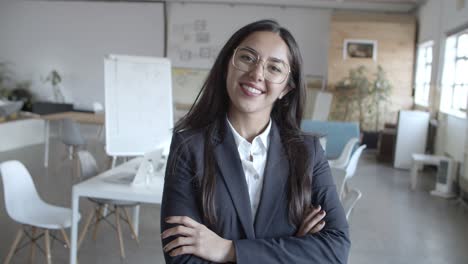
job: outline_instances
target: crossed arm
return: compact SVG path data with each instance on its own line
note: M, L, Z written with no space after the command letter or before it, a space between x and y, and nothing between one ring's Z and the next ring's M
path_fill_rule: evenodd
M163 250L172 257L188 254L191 254L210 261L219 263L224 262L236 262L236 257L235 250L233 241L221 237L204 225L197 222L186 216L170 216L164 220L170 224L176 224L177 226L167 229L161 234L162 239L174 236L179 236L164 246ZM323 219L325 215L325 211L321 210L320 206L311 209L304 219L295 237L302 237L308 234L314 234L322 230L325 225Z
M296 234L291 236L273 238L230 240L221 237L202 224L196 197L192 182L193 178L193 172L189 165L191 158L188 150L183 147L180 139L176 134L171 147L171 155L177 155L178 164L171 173L172 167L168 166L165 183L163 202L161 210L161 224L166 263L191 263L232 262L249 263L253 262L268 263L346 263L350 242L348 238L347 224L329 170L323 151L314 156L319 159L314 166L314 176L319 185L314 186L313 197L324 210L317 208L312 208L303 221ZM176 157L169 156L169 162ZM327 214L319 214L325 210Z

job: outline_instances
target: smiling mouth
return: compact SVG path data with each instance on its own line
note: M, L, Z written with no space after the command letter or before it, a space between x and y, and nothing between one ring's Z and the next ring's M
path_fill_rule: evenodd
M240 84L241 88L243 88L243 90L253 95L259 95L264 93L264 92L258 89L245 84Z

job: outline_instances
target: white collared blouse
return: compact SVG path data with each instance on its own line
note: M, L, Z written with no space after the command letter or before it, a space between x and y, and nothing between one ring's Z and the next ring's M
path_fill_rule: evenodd
M242 165L248 188L252 215L253 219L255 219L256 214L260 201L263 184L264 174L266 163L269 144L269 135L271 127L271 118L268 125L264 131L253 139L252 143L249 142L238 133L227 118L226 119L232 131L242 164Z

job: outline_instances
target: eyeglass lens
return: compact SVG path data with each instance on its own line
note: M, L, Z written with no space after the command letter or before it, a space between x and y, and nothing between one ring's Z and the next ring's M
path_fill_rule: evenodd
M263 70L264 78L269 81L275 83L280 83L284 81L289 72L287 64L280 60L270 58L263 63ZM255 52L245 48L240 48L235 51L234 58L233 62L235 67L240 70L246 72L253 70L259 62L259 56Z

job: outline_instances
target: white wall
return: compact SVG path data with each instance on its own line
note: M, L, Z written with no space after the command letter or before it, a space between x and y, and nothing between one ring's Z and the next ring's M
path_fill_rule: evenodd
M463 0L464 4L464 8L457 10L457 2L460 2L460 0L447 0L443 1L431 0L429 1L441 2L442 4L441 11L442 9L442 18L441 20L442 24L442 28L445 32L450 31L454 29L463 25L467 25L468 21L468 2L465 0Z
M51 89L41 81L52 69L58 70L62 75L64 92L74 99L75 104L82 107L90 107L93 101L104 102L104 71L103 60L105 55L110 53L151 56L163 56L164 48L164 30L163 7L162 3L77 2L43 1L1 1L0 2L0 61L11 61L13 71L17 73L16 79L33 81L32 91L45 99L52 97Z
M430 40L434 41L433 62L432 87L437 90L435 94L440 94L440 90L442 77L444 56L444 49L446 34L464 25L468 25L468 2L463 9L457 10L457 0L448 0L444 1L436 0L428 0L419 10L418 14L419 20L419 30L418 41L421 43ZM447 114L439 113L439 127L437 132L436 145L436 152L439 154L448 154L460 162L467 164L466 152L468 148L468 143L466 139L468 136L468 119L455 117ZM441 97L437 96L432 98L431 102L438 107L440 98ZM462 168L460 172L467 180L468 176Z
M437 139L438 147L435 151L439 154L448 154L458 161L463 163L464 160L466 139L467 121L468 120L461 118L450 115L445 114L441 114L439 118L439 126L437 132Z
M328 53L331 10L327 9L299 8L243 5L172 3L168 5L169 13L169 33L168 54L175 66L207 69L210 68L218 52L232 34L241 27L251 22L262 19L275 19L283 26L290 30L298 43L303 57L305 74L327 76ZM206 59L197 57L198 51L201 47L211 48L215 51ZM208 32L208 41L202 43L196 41L196 32ZM180 51L192 51L193 57L189 59L181 59ZM199 26L195 25L198 21Z
M418 35L418 42L420 43L428 41L433 40L433 41L439 38L441 24L440 26L441 13L441 9L440 11L442 1L427 1L424 6L421 7L418 11L419 28Z
M62 74L64 93L72 98L75 104L82 107L89 107L95 101L103 102L104 95L103 82L103 57L110 53L151 56L163 56L165 40L164 31L163 4L147 2L129 3L118 2L62 1L0 1L0 61L10 61L18 80L29 80L33 81L32 90L42 99L52 99L52 89L42 81L52 69L56 69ZM298 42L303 56L305 73L327 77L328 48L331 9L294 8L217 4L192 4L168 3L169 13L169 28L173 31L174 26L189 23L201 19L207 21L210 34L210 44L220 48L234 30L252 21L265 18L274 18L291 31ZM176 67L209 68L210 64L182 62L172 55ZM187 46L193 44L186 40L178 40L177 44L169 37L169 52L181 43Z

